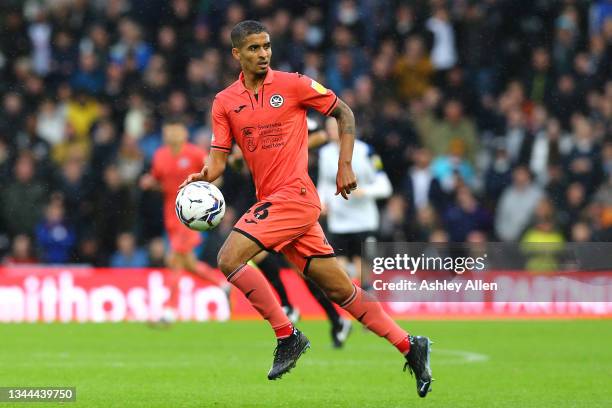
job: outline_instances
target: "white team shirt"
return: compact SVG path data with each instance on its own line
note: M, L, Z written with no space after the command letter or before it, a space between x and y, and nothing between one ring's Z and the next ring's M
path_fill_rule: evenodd
M349 200L345 200L341 195L335 196L339 153L339 145L335 142L328 143L319 150L319 168L317 188L322 204L327 207L327 218L329 231L338 234L378 231L379 225L379 212L375 200L387 198L392 195L392 187L388 177L382 169L382 164L369 145L356 139L353 152L352 166L357 179L358 188L366 194L362 197L357 197L349 194Z

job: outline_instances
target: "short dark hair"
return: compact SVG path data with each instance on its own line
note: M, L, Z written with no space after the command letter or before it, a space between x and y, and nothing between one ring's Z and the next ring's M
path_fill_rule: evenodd
M234 26L231 32L231 40L233 48L239 48L243 43L247 36L254 34L258 34L263 32L268 33L270 32L267 29L261 22L253 20L246 20L239 23Z

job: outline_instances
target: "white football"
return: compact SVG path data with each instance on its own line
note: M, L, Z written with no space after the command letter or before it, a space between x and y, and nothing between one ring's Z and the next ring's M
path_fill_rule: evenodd
M225 203L224 198L220 190L215 186L207 182L197 181L187 185L180 190L177 195L175 208L177 216L182 223L191 229L199 231L206 231L212 229L218 225L222 219L225 213Z

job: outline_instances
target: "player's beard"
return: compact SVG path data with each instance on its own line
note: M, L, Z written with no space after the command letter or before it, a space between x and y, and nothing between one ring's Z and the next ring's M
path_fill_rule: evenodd
M264 78L267 74L269 67L269 63L263 68L257 63L259 62L254 62L254 63L246 65L243 66L242 69L245 74L249 73L254 76L255 79L259 79Z
M266 59L262 60L258 58L256 62L255 63L255 71L254 71L258 77L265 76L267 73L270 66L270 54ZM266 64L263 67L259 64L261 63Z
M259 78L265 77L268 71L269 67L269 62L264 66L266 67L261 67L258 62L255 64L256 68L255 72L255 76Z

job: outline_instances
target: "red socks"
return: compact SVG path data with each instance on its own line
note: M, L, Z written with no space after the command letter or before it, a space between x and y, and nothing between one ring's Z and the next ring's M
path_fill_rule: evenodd
M292 324L290 323L289 325L280 327L281 328L275 329L274 328L276 338L280 339L288 337L292 334L293 334L294 329Z
M287 337L293 333L293 326L283 311L269 284L260 271L248 265L244 264L235 270L227 276L227 280L243 292L253 307L258 311L261 316L269 322L276 334L277 339Z
M406 355L410 349L410 345L408 337L408 333L404 330L384 311L379 303L360 288L354 285L354 292L347 300L339 305L343 308L370 330L380 336L385 338L399 350L402 354Z
M403 340L399 343L393 345L404 355L407 355L410 350L410 343L408 335L405 336Z
M282 310L271 288L261 272L245 264L239 267L227 276L227 280L243 292L251 304L263 318L267 320L275 331L277 338L283 338L292 334L293 326ZM404 355L410 351L410 345L407 332L400 328L395 321L391 319L389 315L385 313L380 304L355 285L353 294L344 302L340 306L358 320L370 330L380 336L384 337L398 349Z

